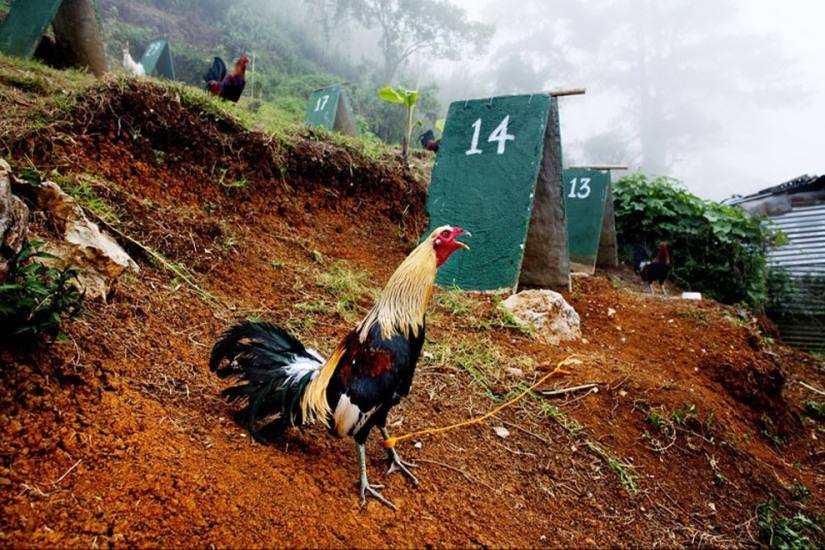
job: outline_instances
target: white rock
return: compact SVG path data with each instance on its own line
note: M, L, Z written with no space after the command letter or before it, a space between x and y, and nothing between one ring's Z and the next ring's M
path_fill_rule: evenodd
M578 314L564 299L561 294L550 290L527 290L516 294L512 295L502 302L503 306L519 321L536 329L540 338L550 344L556 344L564 340L576 339L581 337L580 318Z
M501 426L497 426L493 428L496 434L497 435L501 438L505 438L509 437L510 433L509 432L505 427Z
M47 241L44 250L60 258L61 265L69 264L80 269L79 282L86 289L86 298L105 297L113 281L128 269L134 272L139 272L139 267L116 241L106 233L101 232L98 226L86 218L84 212L71 197L62 191L55 182L46 181L34 188L37 195L38 206L43 210L49 212L63 229L63 241Z
M25 203L11 192L11 185L13 177L10 166L5 160L0 159L0 283L4 283L11 269L11 261L20 251L28 235L28 225L29 211Z

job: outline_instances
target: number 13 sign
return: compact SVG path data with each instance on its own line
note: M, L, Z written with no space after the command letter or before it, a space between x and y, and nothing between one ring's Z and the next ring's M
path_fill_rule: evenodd
M429 188L427 207L431 229L447 223L472 231L471 252L455 256L440 269L437 282L444 286L455 284L466 290L513 289L518 285L522 264L531 248L527 232L534 233L531 218L537 198L542 195L544 187L536 185L549 177L557 187L560 218L561 232L564 239L564 214L561 193L561 154L558 136L557 101L548 94L506 96L455 102L450 105ZM547 166L547 153L557 161L558 166ZM564 265L566 278L569 270ZM566 260L566 247L562 246Z

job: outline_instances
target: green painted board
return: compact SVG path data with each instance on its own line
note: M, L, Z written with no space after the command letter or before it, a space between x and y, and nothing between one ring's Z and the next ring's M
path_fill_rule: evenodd
M442 286L455 285L465 290L486 290L513 289L517 286L545 143L545 130L551 110L551 98L546 94L506 96L454 102L450 105L428 192L427 210L430 220L426 236L437 227L447 224L461 227L471 232L473 236L465 240L472 250L455 253L438 272L437 283Z
M144 68L146 75L154 75L162 76L171 80L176 80L175 71L171 53L171 47L166 39L156 39L149 43L140 61L141 64Z
M330 131L334 130L352 136L358 136L357 128L354 124L345 92L341 89L341 84L336 84L315 91L310 97L308 103L304 121L307 125L322 127Z
M564 169L564 193L567 218L567 237L570 260L574 270L592 274L595 270L596 261L598 254L606 207L606 200L610 184L610 174L606 171L578 168Z
M12 5L10 11L0 27L0 52L8 56L26 59L31 57L41 40L46 30L52 22L63 0L16 0Z

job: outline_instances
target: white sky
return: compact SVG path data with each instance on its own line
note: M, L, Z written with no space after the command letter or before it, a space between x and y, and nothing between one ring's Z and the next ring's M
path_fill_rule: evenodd
M802 109L765 108L759 111L755 106L744 120L741 115L721 113L717 121L724 130L715 146L703 150L681 165L670 175L682 181L691 192L705 199L720 200L735 194L746 195L804 174L825 175L825 39L821 30L825 22L825 3L814 0L737 0L740 24L743 31L777 35L785 54L796 63L801 87L810 91L810 103ZM595 97L588 90L588 95L562 98L560 103L563 142L572 142L604 130L603 123L619 114L605 111L612 103L606 98ZM462 6L473 19L483 19L485 6L492 0L450 0L453 4ZM515 0L514 17L518 13Z

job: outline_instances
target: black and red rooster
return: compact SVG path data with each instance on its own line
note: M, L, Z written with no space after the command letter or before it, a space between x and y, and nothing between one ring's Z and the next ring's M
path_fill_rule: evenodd
M365 444L372 428L376 426L385 442L390 437L386 427L388 413L410 390L415 369L425 337L425 313L438 268L457 250L469 247L456 239L470 233L458 227L443 226L437 229L411 252L392 275L377 302L362 321L343 340L328 359L307 348L283 329L272 324L246 321L231 328L223 334L212 350L210 368L221 378L236 377L245 383L224 389L223 394L229 401L246 400L246 406L241 412L246 418L249 431L258 442L268 444L255 429L256 421L277 414L277 421L289 426L304 426L320 420L336 436L354 438L356 443L361 504L371 497L394 509L394 505L377 490L384 486L368 483L365 458ZM407 469L412 465L401 460L394 448L388 447L389 473L400 471L417 485L418 479Z
M231 74L227 74L227 68L223 60L219 57L215 57L211 66L207 72L203 77L206 82L206 88L210 94L232 102L238 102L245 88L245 75L246 67L250 60L247 56L242 56L236 63Z
M654 286L654 282L658 282L660 288L663 295L668 295L663 283L669 275L671 261L666 241L660 242L658 251L654 259L651 261L643 244L636 244L634 248L634 270L649 287L652 293L655 294Z

